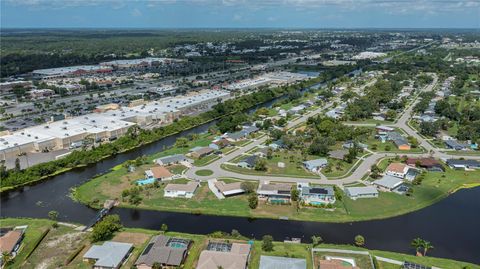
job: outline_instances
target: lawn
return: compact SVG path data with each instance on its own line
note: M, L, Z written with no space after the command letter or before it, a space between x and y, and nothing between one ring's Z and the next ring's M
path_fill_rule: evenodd
M199 170L195 172L196 175L201 176L209 176L213 174L213 171L208 169L202 169L204 170Z
M199 167L207 165L212 162L220 158L218 155L214 154L210 154L210 155L195 160L194 163L195 166Z
M277 256L293 258L297 258L306 259L307 263L307 268L312 268L312 263L310 249L310 245L304 244L299 244L278 242L274 242L274 246L273 251L266 251L262 250L261 245L262 245L261 241L255 241L253 245L253 249L251 253L250 264L249 268L253 268L254 269L259 268L260 258L261 255L270 256Z
M321 169L321 173L327 177L340 177L345 175L355 164L357 160L356 159L351 163L345 162L345 161L332 158L328 157L327 159L329 163L329 165L331 169L325 168Z

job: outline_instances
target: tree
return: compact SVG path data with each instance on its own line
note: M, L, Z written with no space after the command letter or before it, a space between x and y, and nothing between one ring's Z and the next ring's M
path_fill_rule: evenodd
M152 265L152 269L162 269L162 267L160 263L158 262L154 262Z
M262 158L258 158L255 162L255 164L254 169L258 171L266 171L267 169L267 165L266 160Z
M435 247L428 241L423 240L422 244L423 250L423 256L426 256L428 250L432 249Z
M294 201L298 201L299 199L300 192L299 191L296 187L297 186L292 186L291 191L291 200Z
M256 193L252 192L252 194L251 192L248 198L249 207L252 209L253 209L257 208L258 204L258 198Z
M176 147L187 147L188 145L188 139L184 137L179 137L181 138L177 138L175 144Z
M355 241L355 245L359 246L363 246L365 243L365 238L361 235L357 235L357 237L356 235L354 239Z
M5 266L11 263L12 259L13 259L13 255L10 253L6 251L5 251L3 252L2 253L2 261L4 266Z
M251 193L255 191L256 185L256 184L252 182L245 181L241 183L241 189L245 191L247 193Z
M15 160L15 171L19 172L21 169L20 160L21 159L17 158Z
M412 240L411 245L416 251L416 255L419 256L421 255L419 255L420 253L420 249L422 248L423 244L423 242L424 240L420 238L416 238Z
M342 201L343 197L342 190L338 187L335 185L334 186L334 192L336 200L341 201Z
M93 227L92 234L91 232L90 238L92 242L95 242L107 240L113 236L113 233L119 230L123 227L120 221L120 219L118 215L108 215L105 217Z
M160 230L164 233L168 231L168 225L164 223L161 225L161 226Z
M273 237L270 235L264 235L262 238L262 250L265 251L273 251Z
M56 221L58 219L59 213L56 211L52 211L54 210L48 212L48 214L49 219L50 219L54 221Z
M312 244L314 247L318 245L323 242L323 238L321 236L317 236L313 235L311 238L312 240Z
M370 169L371 172L370 177L371 177L375 179L379 177L381 172L380 168L375 164L373 164Z

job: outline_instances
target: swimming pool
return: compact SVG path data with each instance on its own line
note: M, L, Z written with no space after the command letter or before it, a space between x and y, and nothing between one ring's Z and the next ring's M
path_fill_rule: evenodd
M136 183L137 185L141 185L141 186L143 185L152 184L156 181L155 180L154 178L149 178L147 179L137 180Z

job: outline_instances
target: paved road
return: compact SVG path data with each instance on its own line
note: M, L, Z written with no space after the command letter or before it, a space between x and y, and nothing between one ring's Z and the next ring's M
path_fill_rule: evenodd
M416 138L421 146L426 149L428 153L379 153L375 152L362 160L360 164L349 176L338 179L328 179L324 176L307 178L300 177L278 176L247 175L235 172L224 170L221 165L264 143L268 139L267 136L262 137L243 147L241 147L228 155L223 156L219 159L206 166L200 167L193 167L186 172L185 176L190 179L204 181L211 179L223 177L230 177L247 180L269 181L290 182L307 182L323 184L333 184L341 186L347 184L361 181L361 178L370 171L371 166L378 163L382 158L400 155L406 155L410 157L431 156L438 158L457 158L480 159L480 156L472 156L450 155L433 146L429 143L407 124L412 115L413 107L420 101L417 97L398 119L396 123L389 125L403 129L407 134ZM310 117L323 112L333 105L335 99L324 106L308 113L288 123L287 128L291 128L305 121ZM423 91L432 91L438 82L438 78L436 74L431 74L434 78L431 84L424 88ZM205 169L213 170L213 174L209 176L198 176L194 172ZM363 88L375 82L375 81L363 86ZM372 126L372 124L363 124L361 125Z

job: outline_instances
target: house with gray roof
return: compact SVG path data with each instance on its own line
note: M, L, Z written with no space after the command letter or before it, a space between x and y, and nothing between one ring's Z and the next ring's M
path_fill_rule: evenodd
M306 259L292 258L283 257L267 256L262 255L260 258L260 264L259 269L305 269L307 268Z
M183 162L193 163L193 160L189 158L182 154L174 154L176 155L171 155L155 159L154 162L158 164L159 165L166 165L177 164Z
M237 163L237 166L244 168L251 168L255 167L255 164L257 160L259 157L254 155L252 155L243 159Z
M347 150L335 150L333 151L328 152L329 156L334 159L343 160L346 154L347 156L348 152Z
M159 235L153 237L145 248L135 264L138 269L152 269L154 263L158 263L162 266L169 266L178 267L182 264L186 257L191 241L184 239L171 237L163 235Z
M448 148L456 150L466 150L468 147L468 145L458 142L457 140L451 139L452 140L448 140L444 141L447 148Z
M449 167L453 169L468 170L476 169L480 169L480 162L476 160L472 160L452 159L447 159L446 162Z
M83 259L88 262L94 263L93 268L96 269L115 269L120 268L123 263L128 257L133 247L133 245L129 243L124 243L118 242L108 241L103 243L103 245L94 245L84 254Z
M403 179L396 177L388 175L386 175L379 179L374 181L373 184L374 185L378 188L378 190L390 192L399 187L403 184Z
M332 186L310 186L307 184L300 187L300 197L303 203L307 205L322 205L331 204L335 203L336 199L335 198L335 194L334 190Z
M377 189L373 186L365 186L361 187L346 187L345 190L346 195L353 200L355 200L359 198L377 198L379 193L378 193Z
M319 159L311 160L303 162L305 168L312 172L318 172L321 168L325 167L328 163L327 159L323 158L321 158Z

